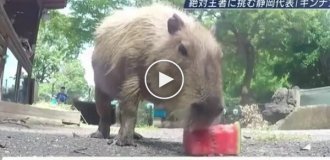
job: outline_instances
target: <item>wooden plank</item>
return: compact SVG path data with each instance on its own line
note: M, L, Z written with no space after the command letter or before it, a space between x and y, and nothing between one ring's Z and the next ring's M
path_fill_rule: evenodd
M5 46L6 42L4 37L2 37L4 36L0 34L0 46Z
M64 123L80 124L80 119L81 115L79 111L61 111L49 109L40 108L27 105L26 105L15 103L0 101L0 112L7 113L9 113L21 115L32 116L51 119L57 120L61 120Z
M21 62L24 67L27 71L29 73L31 72L32 68L32 64L29 59L27 55L23 49L23 47L11 23L6 12L2 5L0 5L0 34L9 36L8 41L8 46L19 62Z
M43 6L48 9L58 9L65 8L67 4L67 0L43 0Z

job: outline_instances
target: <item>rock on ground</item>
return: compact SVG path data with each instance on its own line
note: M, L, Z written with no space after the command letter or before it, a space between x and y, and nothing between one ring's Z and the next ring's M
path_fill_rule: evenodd
M262 112L263 118L272 124L274 124L280 120L283 119L291 113L296 107L300 106L300 97L299 88L296 86L290 89L284 88L280 88L277 90L275 92L270 103L268 103L264 104L264 109Z

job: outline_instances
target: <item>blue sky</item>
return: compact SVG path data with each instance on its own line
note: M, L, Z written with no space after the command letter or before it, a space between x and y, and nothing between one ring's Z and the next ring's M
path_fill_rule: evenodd
M17 63L18 63L16 59L9 49L7 49L7 58L5 66L3 81L3 86L5 86L6 80L7 78L7 87L9 87L9 88L13 85L15 84L15 80L11 77L14 77L16 74L17 67Z

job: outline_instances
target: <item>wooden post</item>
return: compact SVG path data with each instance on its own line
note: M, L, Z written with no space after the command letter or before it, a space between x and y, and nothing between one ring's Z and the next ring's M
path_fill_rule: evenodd
M29 90L28 96L29 100L28 98L28 104L32 105L34 103L35 99L35 92L36 94L35 86L36 88L35 84L35 80L31 78L29 78L29 87L28 92Z
M28 73L27 84L26 89L26 93L24 94L26 94L24 98L24 103L26 104L30 104L30 101L31 97L30 99L31 93L31 91L30 91L32 87L31 86L31 73Z
M28 81L27 92L28 92L26 96L27 97L27 101L25 103L31 104L31 106L34 102L34 83L32 79L32 77L33 67L29 73L28 71ZM29 60L30 60L33 65L34 56L36 48L35 44L33 45L32 46L32 55Z
M0 100L2 100L2 94L3 86L2 88L3 81L3 77L4 69L6 61L6 57L7 47L6 38L4 38L0 33Z
M20 81L21 73L21 69L22 67L20 63L18 62L16 75L15 84L15 102L18 102L19 92Z
M0 0L0 5L4 5L6 2L6 0Z
M6 62L6 54L7 48L3 48L2 53L0 53L0 102L2 99L3 86L2 88L3 84L2 86L3 82L3 75Z

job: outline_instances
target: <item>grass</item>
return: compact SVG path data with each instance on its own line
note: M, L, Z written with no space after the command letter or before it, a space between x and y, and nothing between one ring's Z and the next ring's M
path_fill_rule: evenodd
M307 135L296 135L280 134L268 134L264 135L261 135L256 138L259 140L268 142L266 141L273 141L271 142L276 141L305 141L309 139L310 137Z
M152 126L150 126L144 125L146 126L142 126L136 127L136 130L141 132L142 131L148 131L155 130L159 130L160 128Z
M255 140L266 142L284 141L305 141L310 140L310 136L308 135L302 135L304 134L299 135L295 134L283 133L276 132L276 130L252 130L248 131L244 131L247 132L251 132L247 135L252 135L251 138L253 138ZM245 135L244 132L243 135Z

